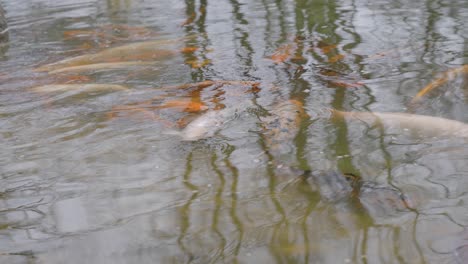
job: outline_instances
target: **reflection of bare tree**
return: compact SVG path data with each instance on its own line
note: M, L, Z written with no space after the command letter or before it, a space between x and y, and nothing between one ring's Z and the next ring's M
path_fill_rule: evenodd
M8 37L8 29L7 20L5 15L5 11L3 9L1 5L0 7L0 40L7 39Z
M225 191L224 189L226 182L225 178L222 172L216 164L217 158L216 154L213 154L211 160L211 164L215 173L218 177L220 182L216 193L214 199L215 206L213 212L212 224L211 227L213 231L218 237L220 241L219 248L216 250L221 253L217 253L213 260L214 262L218 259L225 260L225 253L224 253L226 245L226 239L222 233L219 229L219 221L221 213L221 209L224 204L222 196Z
M233 251L234 258L233 262L238 263L237 257L238 257L242 243L244 235L244 226L239 216L237 211L238 209L237 205L238 199L237 192L238 194L238 189L239 173L237 168L231 163L229 159L231 154L236 148L229 146L226 151L226 155L224 159L224 163L231 173L232 177L231 190L231 206L229 212L229 214L236 229L238 233L237 242L234 248L234 253Z
M5 15L5 11L3 9L1 5L0 6L0 58L5 54L8 48L8 46L7 42L9 38L9 34L8 29L7 20Z
M187 35L187 40L185 44L185 50L184 55L186 64L192 67L192 80L196 82L205 80L206 75L212 76L214 75L213 70L209 67L209 60L206 55L210 41L205 28L208 3L206 0L201 0L198 8L195 0L185 0L186 8L186 14L187 18L185 22L183 23L184 29ZM191 48L194 51L190 52Z
M239 39L240 45L236 50L236 54L240 61L242 65L243 70L241 70L241 76L251 77L250 72L253 64L252 59L253 53L253 49L249 41L249 35L248 31L241 28L248 25L248 21L244 18L244 14L240 10L241 4L236 0L229 0L233 8L233 12L235 20L234 33L234 37Z
M132 4L132 0L106 0L107 7L113 17L114 16L118 14L115 14L121 11L125 11L131 8Z
M288 219L284 209L283 208L280 201L277 196L276 192L277 180L275 173L274 174L275 169L274 166L276 165L269 165L267 171L269 179L269 195L271 199L277 214L281 216L281 219L274 225L269 246L271 253L274 257L277 263L284 263L281 256L278 251L278 246L284 244L284 240L282 244L280 239L286 236L283 232L287 232L288 227L289 229ZM269 154L269 161L273 164L273 157Z
M185 204L180 210L180 234L177 240L179 246L182 251L189 260L193 260L194 256L190 250L185 245L184 240L188 233L191 221L190 218L190 208L192 203L198 196L198 187L190 182L192 167L191 163L192 161L192 153L190 153L187 158L186 169L184 173L183 180L185 186L188 190L192 192L192 194L189 198Z

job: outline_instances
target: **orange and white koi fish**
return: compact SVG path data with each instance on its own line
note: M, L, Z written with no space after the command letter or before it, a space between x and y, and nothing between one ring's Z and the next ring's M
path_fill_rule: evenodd
M219 110L213 110L209 111L195 119L186 126L183 130L179 131L167 131L166 134L171 134L180 136L184 141L195 141L197 140L211 137L215 135L215 133L222 129L225 124L230 121L234 119L235 115L240 112L246 108L240 108L234 107L232 108L227 108Z

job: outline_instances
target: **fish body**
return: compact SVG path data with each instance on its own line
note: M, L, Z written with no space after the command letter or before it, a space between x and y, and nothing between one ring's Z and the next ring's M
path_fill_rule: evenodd
M340 173L335 171L325 172L314 174L310 174L308 181L314 186L318 189L322 200L329 202L336 202L340 201L344 199L350 198L353 191L353 188L350 183L344 175Z
M261 134L266 151L271 157L273 166L275 169L275 175L278 177L286 177L288 178L296 176L302 173L290 165L295 163L295 156L290 154L294 151L294 140L299 131L302 120L305 115L302 103L296 100L287 100L274 105L270 111L268 116L260 118L260 126L262 127Z
M301 122L305 115L305 113L302 105L299 101L293 100L287 100L289 101L282 102L278 104L270 111L270 115L261 119L261 125L263 129L262 134L264 140L267 147L271 153L283 154L289 152L290 147L299 130Z
M54 84L50 85L38 86L30 89L31 91L41 93L62 92L66 91L77 90L90 92L109 91L128 90L128 88L124 86L120 85L110 84Z
M402 212L408 211L411 207L411 201L398 189L385 184L379 184L369 181L362 181L360 178L353 175L347 175L334 171L326 172L310 174L307 181L317 188L323 201L330 203L339 203L343 201L353 202L358 202L359 208L363 209L374 219L383 219L397 215Z
M136 66L141 66L154 65L154 62L142 61L130 61L128 62L117 62L103 63L87 64L83 65L60 68L56 70L50 71L49 74L65 73L72 72L76 72L95 71L100 70L119 69L131 67Z
M364 112L345 112L333 110L333 115L345 117L346 119L359 120L369 124L381 124L386 130L390 130L394 129L398 131L405 130L409 130L416 133L421 136L445 136L468 137L468 124L454 120L438 117L429 116L404 113L394 113Z
M443 76L439 78L435 80L434 80L423 88L422 90L418 92L411 102L412 103L417 103L421 100L423 96L436 88L441 86L447 82L453 80L456 76L460 74L464 74L468 73L468 65L463 65L463 66L452 69L449 70L442 75Z
M218 131L228 122L234 118L235 114L239 112L241 108L227 108L220 110L213 110L209 111L195 119L186 126L183 130L170 132L169 134L174 134L180 136L185 141L195 141L201 139L211 137Z
M62 68L71 67L89 64L103 63L120 62L141 60L142 61L149 61L166 58L175 55L176 51L160 48L162 41L148 41L146 42L140 42L107 49L94 54L87 54L63 60L37 68L36 71L53 71Z
M381 218L383 219L387 217L394 216L411 208L411 201L399 190L391 186L379 184L372 182L362 182L359 187L359 200L361 204L371 216L375 219Z

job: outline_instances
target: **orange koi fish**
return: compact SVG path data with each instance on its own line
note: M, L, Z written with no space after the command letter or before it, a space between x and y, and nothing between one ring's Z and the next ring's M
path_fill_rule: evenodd
M411 103L415 103L419 102L422 97L429 92L442 85L449 81L453 80L459 74L464 74L468 73L468 65L464 65L464 66L453 69L450 70L444 73L443 73L442 77L438 78L439 79L434 80L423 88L423 89L418 92L411 102Z

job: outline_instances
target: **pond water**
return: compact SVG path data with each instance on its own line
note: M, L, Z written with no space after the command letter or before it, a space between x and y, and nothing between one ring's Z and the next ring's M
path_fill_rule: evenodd
M308 0L145 1L141 0L74 1L20 0L0 2L5 10L9 28L8 37L0 41L0 263L468 263L468 147L468 67L468 7L465 0L416 1Z

